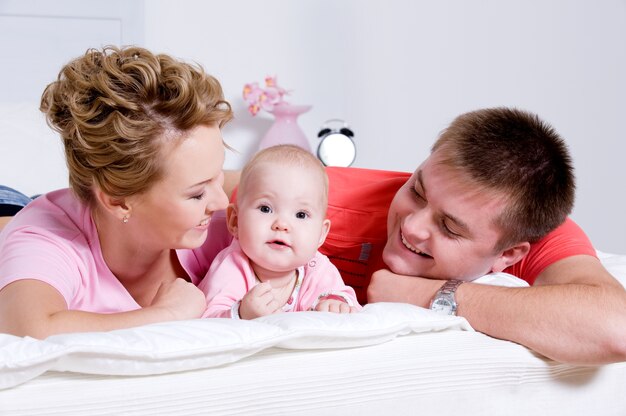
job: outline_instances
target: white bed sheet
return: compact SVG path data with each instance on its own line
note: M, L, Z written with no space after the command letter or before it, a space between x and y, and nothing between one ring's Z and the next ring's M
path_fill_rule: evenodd
M597 367L579 367L560 364L542 358L516 344L496 340L476 332L462 331L403 335L389 342L366 347L346 349L286 350L274 347L231 364L212 368L149 376L108 376L51 372L14 388L0 391L0 413L8 415L204 415L358 415L409 414L468 415L592 415L623 416L626 412L626 399L623 393L626 370L626 363Z
M474 331L463 318L439 316L427 310L403 304L372 304L359 314L347 315L308 313L274 315L251 321L217 319L158 324L113 332L58 335L43 341L0 334L0 415L193 415L198 414L255 415L296 413L300 415L351 414L359 415L436 413L440 415L482 414L532 415L536 414L585 415L596 414L626 416L626 363L587 367L558 364L514 343L495 339ZM604 264L626 287L626 257L599 253Z

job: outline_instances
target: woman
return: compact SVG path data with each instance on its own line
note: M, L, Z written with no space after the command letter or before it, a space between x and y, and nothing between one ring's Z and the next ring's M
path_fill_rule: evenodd
M60 133L64 145L71 189L55 191L37 198L20 211L4 228L0 236L0 332L41 338L61 332L110 330L156 322L200 317L206 307L204 295L196 286L217 253L231 241L222 214L229 200L223 189L224 146L220 128L233 117L230 106L224 99L220 83L200 68L164 55L155 55L145 49L108 47L101 50L91 50L63 67L57 80L48 86L42 95L41 106L50 126Z

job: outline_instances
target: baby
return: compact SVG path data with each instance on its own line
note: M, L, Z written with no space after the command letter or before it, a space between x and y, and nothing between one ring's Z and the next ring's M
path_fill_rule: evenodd
M206 295L207 309L203 317L226 317L251 319L279 312L312 310L342 313L356 312L359 308L354 290L344 284L338 271L328 258L317 251L325 240L330 228L330 220L326 219L328 192L328 179L323 166L311 153L293 145L279 145L262 150L247 163L242 172L236 203L230 204L227 210L227 225L234 237L233 242L217 256L199 287Z

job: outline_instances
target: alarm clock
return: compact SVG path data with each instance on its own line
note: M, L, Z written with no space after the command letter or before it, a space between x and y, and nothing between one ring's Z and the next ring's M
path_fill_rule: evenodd
M317 150L317 156L325 166L333 166L348 167L354 162L356 155L356 147L353 140L354 134L345 121L338 119L332 119L325 122L318 133L318 137L320 140Z

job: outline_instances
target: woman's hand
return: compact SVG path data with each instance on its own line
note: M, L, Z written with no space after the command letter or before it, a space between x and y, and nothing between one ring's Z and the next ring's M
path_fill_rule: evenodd
M161 308L171 313L171 317L166 320L178 320L193 319L201 317L206 308L206 301L204 293L193 284L181 278L178 278L171 282L164 283L159 287L150 308Z
M184 319L200 318L206 307L204 294L194 285L182 279L177 279L160 287L150 306L126 312L108 313L95 313L68 309L66 301L56 289L47 283L32 279L24 279L12 283L0 290L0 332L23 336L29 336L42 339L53 334L90 331L106 331L132 327L159 322Z

